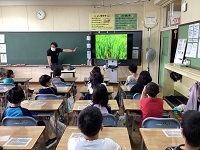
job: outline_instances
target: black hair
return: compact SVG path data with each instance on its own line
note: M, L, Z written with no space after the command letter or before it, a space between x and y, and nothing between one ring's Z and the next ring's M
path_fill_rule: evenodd
M13 104L17 104L21 102L25 97L25 96L24 92L22 88L18 86L15 87L9 90L6 94L6 98L9 102Z
M58 46L59 45L55 42L51 42L50 46L53 45L57 48Z
M151 97L156 97L156 96L159 92L159 87L156 83L152 82L151 82L147 84L146 87L146 93Z
M188 111L184 113L182 117L181 126L183 131L183 135L185 136L187 144L193 147L200 147L200 112L193 110L188 110Z
M46 85L51 79L52 78L48 75L43 75L39 78L39 82L42 86L46 86Z
M100 130L102 125L102 121L103 119L102 115L100 111L97 107L87 106L89 107L87 107L80 112L78 119L78 126L82 133L87 136L90 137L97 135Z
M54 71L53 71L55 76L61 76L61 69L59 68L55 68Z
M99 85L100 84L104 82L104 80L103 76L99 73L96 73L92 74L90 79L91 87L94 88L94 87Z
M10 78L12 74L13 74L15 73L11 70L7 70L6 73L6 77L9 78Z
M108 92L106 86L102 84L99 85L95 87L94 87L92 96L92 100L94 104L98 104L104 107L106 107L108 104Z
M148 83L152 81L152 79L148 71L142 71L139 75L137 82L138 83L143 85L147 85Z
M133 64L131 64L128 69L129 69L129 71L133 72L131 73L136 73L137 71L137 66L136 66Z
M92 69L91 73L92 71L92 74L97 73L101 74L101 72L100 67L96 66Z

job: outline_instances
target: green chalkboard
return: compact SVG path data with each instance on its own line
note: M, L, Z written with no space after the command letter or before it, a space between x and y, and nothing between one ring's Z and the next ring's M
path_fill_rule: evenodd
M178 31L178 39L188 39L188 33L189 25L192 24L196 23L200 23L200 21L196 21L198 22L193 22L185 24L180 25ZM191 57L187 59L191 60L191 66L196 67L198 67L199 69L200 65L200 58L191 58ZM200 38L198 38L198 42L199 40ZM200 44L199 41L198 44ZM197 55L198 57L198 54Z
M76 53L60 53L59 58L59 62L62 64L69 64L76 65L85 64L87 63L87 59L86 36L90 33L88 32L1 32L0 34L4 34L5 36L5 41L7 53L7 63L10 64L17 64L38 65L46 65L47 63L47 57L46 53L48 48L50 47L50 43L54 41L58 43L58 47L65 49L65 48L74 49L75 47L79 47Z

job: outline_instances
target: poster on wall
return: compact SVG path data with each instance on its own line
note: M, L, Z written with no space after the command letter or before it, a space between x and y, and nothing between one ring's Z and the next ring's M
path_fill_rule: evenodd
M5 35L4 34L0 34L0 43L5 43Z
M193 43L192 46L192 50L190 54L190 57L195 58L196 58L197 51L198 47L198 43Z
M198 58L200 58L200 40L199 38L199 42L198 51Z
M136 13L124 13L126 14L122 13L124 14L115 14L115 30L137 30L138 26L138 14Z
M190 26L189 24L188 33L188 39L193 38L193 33L194 27L192 23Z
M185 52L187 39L178 39L178 41L175 55L174 62L174 63L178 64L182 64L183 62L183 60Z
M197 24L194 24L193 34L193 38L198 38L199 36L199 23L195 23Z
M190 56L192 49L192 43L187 43L187 47L185 56L187 57L191 57Z
M0 44L0 53L6 53L6 44Z
M90 30L95 31L109 31L114 30L114 15L112 14L101 13L99 14L90 14L89 18L90 24L89 22L90 26Z
M0 54L1 56L1 63L7 63L7 54Z

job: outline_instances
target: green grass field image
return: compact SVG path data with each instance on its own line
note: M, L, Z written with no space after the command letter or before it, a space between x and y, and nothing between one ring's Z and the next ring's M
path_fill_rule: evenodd
M96 35L95 38L95 43L96 55L96 59L109 59L126 60L127 58L127 34L106 34L102 35Z

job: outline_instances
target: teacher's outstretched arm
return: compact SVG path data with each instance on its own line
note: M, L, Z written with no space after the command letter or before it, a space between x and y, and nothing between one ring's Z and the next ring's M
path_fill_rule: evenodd
M79 48L77 46L74 50L68 49L63 49L63 52L77 52L75 51Z

